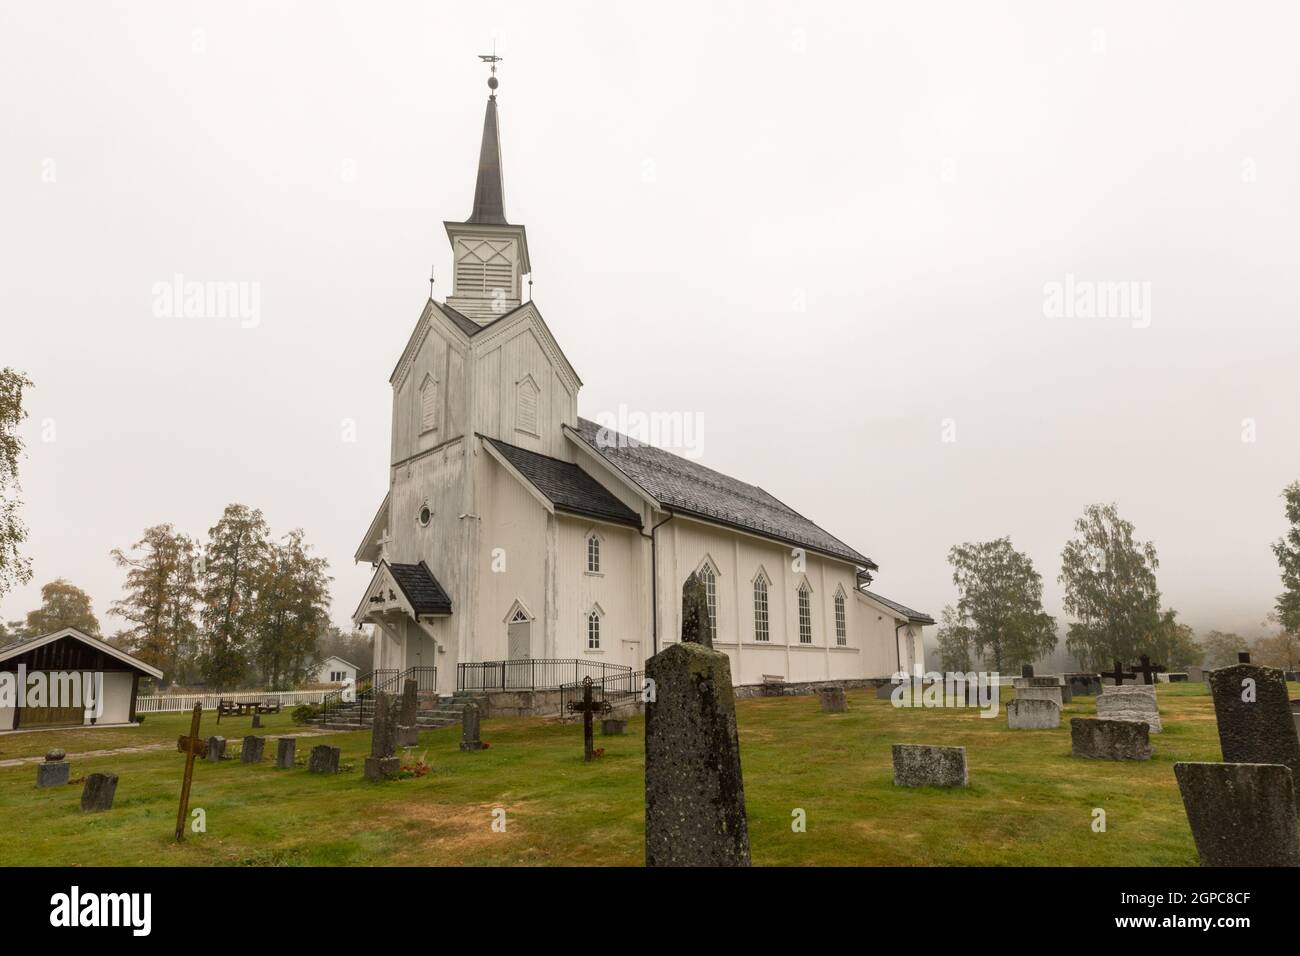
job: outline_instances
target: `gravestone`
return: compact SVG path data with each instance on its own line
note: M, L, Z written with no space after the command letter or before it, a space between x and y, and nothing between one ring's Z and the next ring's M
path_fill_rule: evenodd
M885 684L877 687L875 691L875 695L876 699L891 700L896 686L892 684Z
M1030 678L1034 677L1034 669L1032 665L1028 664L1024 664L1022 667L1022 671L1021 678Z
M80 804L82 811L93 812L107 811L112 808L116 789L118 782L118 775L110 773L92 773L86 777Z
M56 748L47 752L44 762L37 765L37 788L44 788L67 785L70 778L70 763L65 759L66 755L64 750Z
M892 750L894 777L894 785L906 787L930 786L941 787L964 787L968 785L968 777L965 747L894 744Z
M392 694L385 692L377 692L375 696L372 730L372 741L371 754L365 758L364 775L366 779L373 781L385 780L397 775L401 768L400 758L395 757L397 709Z
M1201 666L1188 666L1187 671L1188 681L1199 683L1205 680L1206 672Z
M647 866L749 866L751 862L741 762L728 655L698 643L682 641L668 647L646 661L646 679L653 681L654 697L645 706L645 829Z
M601 730L602 736L619 735L624 735L626 731L626 720L621 718L603 718L601 725Z
M1063 707L1064 702L1062 688L1060 684L1053 684L1049 686L1030 686L1015 688L1015 698L1025 700L1046 700L1054 703L1058 709Z
M1154 685L1149 685L1104 686L1103 694L1096 698L1097 716L1103 719L1144 723L1149 729L1150 733L1162 733L1162 727Z
M325 745L316 745L312 750L309 757L308 770L313 773L334 774L339 772L340 748Z
M1072 756L1094 759L1117 760L1148 760L1151 756L1148 725L1141 722L1088 718L1071 718Z
M1238 867L1273 866L1300 867L1300 840L1297 836L1297 815L1292 774L1286 766L1277 764L1180 762L1173 766L1201 866Z
M293 769L295 765L296 749L296 742L294 738L278 738L277 743L276 769Z
M460 750L468 752L482 750L483 746L480 736L480 707L472 701L465 704L462 713L462 737L460 743Z
M1210 681L1223 759L1229 763L1282 764L1290 769L1293 780L1300 779L1300 743L1282 670L1247 663L1214 670Z
M258 763L262 761L264 756L265 737L254 735L244 737L241 750L241 763Z
M208 739L208 743L206 759L211 762L219 762L224 758L226 747L226 738L219 736L213 736Z
M835 713L846 712L848 708L844 688L840 686L826 686L818 688L817 693L819 698L822 711Z
M703 581L696 573L692 573L684 582L682 596L682 621L681 642L698 643L712 649L712 629L710 620L707 590Z
M254 713L252 717L251 729L261 729L263 725L262 724L260 713Z
M1183 683L1189 681L1189 675L1185 672L1171 672L1166 675L1169 683Z
M1097 674L1072 673L1065 675L1066 682L1071 687L1072 695L1079 696L1095 696L1102 693L1101 677Z
M397 745L403 747L415 747L418 743L418 682L413 679L407 679L404 683L399 714L397 720Z
M1007 703L1008 729L1052 729L1060 726L1061 707L1052 700L1017 698Z

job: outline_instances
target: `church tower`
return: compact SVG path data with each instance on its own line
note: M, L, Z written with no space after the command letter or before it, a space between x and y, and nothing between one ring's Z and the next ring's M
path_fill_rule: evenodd
M492 64L492 75L487 82L491 91L487 102L472 211L466 222L444 222L453 253L453 293L447 300L448 305L482 325L486 325L522 304L524 277L531 271L524 225L509 224L505 216L500 141L496 96L498 81L495 75L497 56L482 57Z

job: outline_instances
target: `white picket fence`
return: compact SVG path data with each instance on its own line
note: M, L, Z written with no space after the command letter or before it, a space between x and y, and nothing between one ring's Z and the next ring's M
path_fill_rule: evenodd
M330 691L324 690L289 692L243 692L200 694L152 695L136 697L136 714L179 712L191 711L195 704L201 702L204 710L215 709L220 700L233 701L263 701L278 700L283 708L288 708L303 704L319 704Z

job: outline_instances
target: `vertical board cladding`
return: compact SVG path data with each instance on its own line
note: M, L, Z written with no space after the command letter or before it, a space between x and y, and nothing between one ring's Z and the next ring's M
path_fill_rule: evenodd
M400 563L416 563L423 560L451 598L453 610L464 600L464 577L460 549L444 547L445 542L460 540L461 532L459 514L462 489L466 476L465 441L457 440L395 468L391 494L388 531L390 535L389 553L392 561ZM428 526L421 526L418 514L427 501L431 514Z
M476 462L479 478L480 546L474 569L478 579L476 618L478 625L473 636L472 660L502 660L508 657L507 619L516 601L520 602L533 620L531 632L531 657L550 657L544 646L544 623L547 604L546 587L547 512L541 503L511 474L491 456L481 453Z
M661 640L675 640L680 626L680 591L685 579L707 557L717 570L718 648L727 652L736 669L734 676L737 684L760 683L765 675L783 676L787 681L876 676L869 668L872 656L863 651L874 644L881 629L873 626L864 608L854 599L855 566L807 552L803 557L803 571L796 570L790 547L680 517L663 528L673 533L660 539L660 611L669 615L661 623ZM768 581L768 642L756 641L753 581L761 569ZM798 587L806 581L811 591L812 644L799 643ZM839 649L835 644L834 595L840 588L844 591L847 645ZM893 641L891 624L886 642Z
M558 516L558 536L557 570L559 603L557 657L577 657L640 668L643 662L632 657L625 642L639 642L643 647L650 638L642 611L646 606L643 593L649 589L648 570L641 557L641 537L635 529L593 522L589 519L562 514ZM592 533L600 537L600 570L596 574L587 571L587 540ZM600 609L600 648L588 648L587 616L594 609Z
M443 320L436 316L426 316L413 357L394 387L392 462L400 462L454 438L464 428L464 359L458 344L453 343L441 324ZM431 427L425 428L425 405L434 413ZM426 381L432 384L432 392L425 390Z
M476 427L484 433L511 444L554 457L572 460L573 453L561 431L562 424L576 424L576 393L556 366L537 329L531 312L526 311L501 331L485 333L488 337L481 342L475 360L478 371L475 386Z

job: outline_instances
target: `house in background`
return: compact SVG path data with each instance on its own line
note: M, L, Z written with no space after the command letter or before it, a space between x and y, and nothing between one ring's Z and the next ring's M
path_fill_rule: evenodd
M6 680L16 684L18 675L46 674L47 682L51 675L71 675L84 686L85 677L102 674L102 706L48 706L67 703L66 699L55 700L47 691L43 706L0 706L0 731L39 727L98 726L122 725L136 722L136 700L141 676L160 680L164 675L161 671L98 638L90 636L74 628L65 628L46 635L20 639L0 647L0 673L14 675ZM65 679L61 684L65 689L69 682Z
M347 686L355 686L358 675L358 670L357 666L337 656L332 656L319 663L316 676L316 683L326 683L341 684Z

